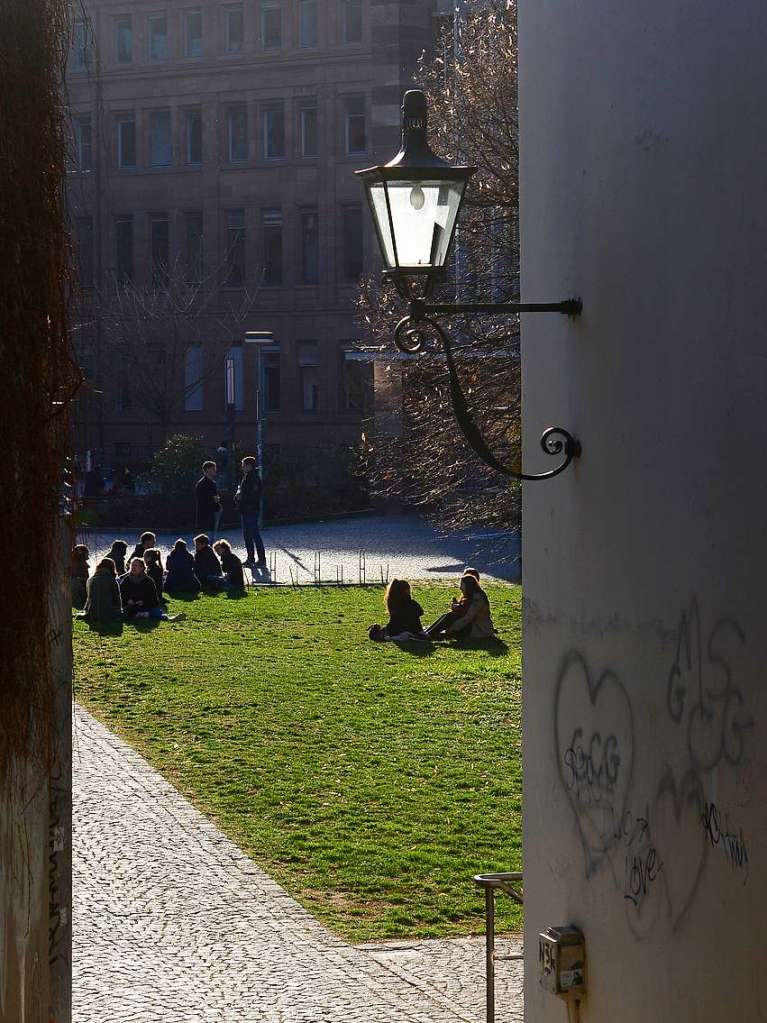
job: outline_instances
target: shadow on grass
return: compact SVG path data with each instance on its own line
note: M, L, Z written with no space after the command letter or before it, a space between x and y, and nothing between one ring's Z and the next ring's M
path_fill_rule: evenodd
M84 618L91 632L95 632L102 636L113 636L117 637L123 634L124 623L122 619L106 622L102 622L92 621Z
M174 600L178 600L186 602L191 602L199 600L201 595L200 593L189 592L185 593L168 593L166 590L166 596Z
M401 651L416 657L425 657L432 656L436 650L432 642L413 640L388 640L392 643Z
M492 637L484 639L460 639L447 642L446 645L455 650L484 650L494 657L503 657L508 656L509 648L505 641L497 637Z
M240 600L245 599L248 595L246 589L225 591L225 596L230 600Z

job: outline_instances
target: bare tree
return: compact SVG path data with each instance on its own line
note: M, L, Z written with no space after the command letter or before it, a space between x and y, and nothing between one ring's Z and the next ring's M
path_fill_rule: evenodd
M444 32L437 56L422 64L419 77L430 98L430 143L445 158L470 163L478 168L468 188L448 281L441 288L444 301L505 301L517 298L519 285L518 232L518 160L516 0L486 0L469 4L464 20ZM479 523L509 527L519 524L520 486L489 466L468 443L456 420L446 359L436 348L402 362L402 427L400 437L372 437L366 442L365 463L374 492L429 508L440 523L452 527ZM461 316L446 324L454 340L454 360L469 415L476 425L492 458L518 469L520 436L519 324L507 316L474 318ZM364 345L377 349L379 360L393 353L393 326L404 311L396 293L368 278L361 288L359 307L365 334Z

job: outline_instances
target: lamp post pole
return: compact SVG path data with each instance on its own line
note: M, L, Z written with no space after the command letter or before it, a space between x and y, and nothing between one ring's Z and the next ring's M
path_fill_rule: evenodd
M264 330L246 331L245 338L245 344L255 345L257 349L257 378L256 395L257 401L256 424L256 446L257 468L262 486L264 478L263 439L264 425L263 374L263 351L265 346L271 346L275 344L273 332ZM258 525L260 530L263 525L263 495L259 501Z
M234 449L235 427L236 397L236 369L234 356L230 353L226 358L226 397L228 428L228 436L229 456L227 470L228 483L233 486L234 478Z

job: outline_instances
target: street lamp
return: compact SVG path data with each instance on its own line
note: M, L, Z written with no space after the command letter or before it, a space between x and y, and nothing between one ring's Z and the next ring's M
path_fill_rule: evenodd
M257 353L257 385L256 389L257 409L256 425L257 429L257 462L259 477L263 485L263 440L264 402L262 396L263 372L262 360L264 349L275 345L273 332L262 330L258 331L247 331L245 335L245 345L255 345ZM259 530L263 525L263 496L259 502Z
M236 402L236 366L234 354L230 351L225 357L225 388L228 426L228 442L229 448L228 475L230 483L234 483L234 471L233 462Z
M564 456L555 468L540 474L522 474L500 463L489 449L471 414L460 383L449 335L431 316L459 314L515 314L533 312L554 312L577 317L583 309L579 297L552 303L501 303L429 304L427 300L436 282L443 277L466 187L477 168L451 165L432 152L427 139L427 100L422 90L409 90L404 95L402 109L402 143L400 151L389 163L357 171L365 189L385 267L383 276L393 282L400 296L409 303L409 313L395 326L394 339L401 352L416 353L423 349L429 328L437 335L445 353L450 382L451 397L458 422L470 446L491 468L518 479L533 480L550 478L561 473L580 452L580 444L565 428L554 426L546 428L539 443L546 454Z

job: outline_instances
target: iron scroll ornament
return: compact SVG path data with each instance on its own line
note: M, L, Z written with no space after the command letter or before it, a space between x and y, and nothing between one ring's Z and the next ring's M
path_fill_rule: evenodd
M452 344L447 334L436 321L428 317L407 315L398 322L394 330L394 341L399 350L407 354L415 354L423 349L426 339L426 331L431 328L440 340L445 354L449 377L451 399L458 424L469 446L486 465L505 476L526 481L550 479L564 471L581 453L581 444L563 427L551 426L545 429L540 439L541 450L549 456L563 455L562 460L557 466L543 473L529 474L518 472L500 462L487 444L471 413L463 391L453 355Z

